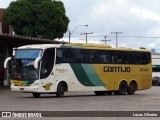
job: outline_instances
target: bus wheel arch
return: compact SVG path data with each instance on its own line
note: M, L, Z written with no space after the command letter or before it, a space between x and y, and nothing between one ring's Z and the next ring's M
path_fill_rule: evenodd
M138 88L137 83L135 80L132 80L129 85L127 89L127 93L130 95L134 95L136 90L137 90L137 86Z
M64 92L68 91L68 86L66 82L64 81L62 81L58 83L57 88L56 96L58 97L62 97L64 94Z
M101 96L106 94L106 91L94 91L94 92L97 96Z
M39 93L32 93L33 97L35 98L39 98L41 94Z
M128 92L127 91L128 86L126 81L124 80L122 80L119 85L119 87L118 94L120 95L124 95Z

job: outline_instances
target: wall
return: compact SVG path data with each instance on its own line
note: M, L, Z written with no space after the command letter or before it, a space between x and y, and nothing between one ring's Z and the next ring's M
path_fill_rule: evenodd
M5 10L6 9L0 8L0 33L5 33L9 34L9 26L6 24L5 23L3 20L3 17Z
M2 22L0 22L0 33L2 33Z

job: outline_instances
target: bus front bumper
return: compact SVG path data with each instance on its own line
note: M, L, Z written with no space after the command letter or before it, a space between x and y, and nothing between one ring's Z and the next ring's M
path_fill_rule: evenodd
M11 90L14 91L27 92L39 92L38 86L17 86L11 85Z

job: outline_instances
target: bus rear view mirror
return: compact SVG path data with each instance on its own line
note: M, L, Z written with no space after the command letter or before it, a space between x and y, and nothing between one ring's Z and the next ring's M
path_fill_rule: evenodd
M9 57L5 59L4 64L4 68L8 68L8 63L11 59L11 57Z
M41 57L37 57L39 58L36 58L34 65L34 68L37 69L38 69L38 63L41 59Z

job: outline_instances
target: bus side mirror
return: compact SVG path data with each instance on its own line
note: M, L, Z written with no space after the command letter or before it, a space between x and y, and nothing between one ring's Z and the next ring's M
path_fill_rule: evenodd
M41 57L40 57L36 58L36 59L34 63L34 68L37 69L38 69L38 63L41 59Z
M4 68L8 68L8 63L11 59L11 57L9 57L5 59L4 64Z

